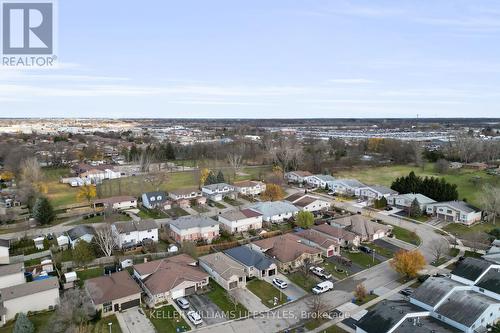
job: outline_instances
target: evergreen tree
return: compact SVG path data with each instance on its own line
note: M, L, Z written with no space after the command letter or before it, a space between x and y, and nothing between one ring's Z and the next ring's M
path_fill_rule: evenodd
M400 193L420 193L439 202L445 201L458 200L458 193L456 184L449 184L444 178L428 177L423 178L415 175L412 171L407 177L397 177L390 187Z
M39 223L44 224L48 224L53 221L56 215L52 206L48 199L45 197L40 197L38 198L37 198L34 205L32 214L33 216Z
M33 324L25 314L21 312L21 313L18 314L15 324L14 328L13 333L34 333L35 329Z
M216 178L217 179L217 183L224 183L225 181L224 175L221 170L219 170Z
M416 197L412 202L409 213L410 217L419 217L423 214L422 213L419 202L418 201Z
M92 245L83 240L79 240L76 244L73 250L73 259L78 265L90 263L94 258L95 260L95 253L93 248Z
M174 160L176 159L175 152L173 145L169 142L168 142L166 146L165 155L167 160Z
M205 181L205 184L203 185L209 185L218 183L216 175L211 171L210 172L208 176Z

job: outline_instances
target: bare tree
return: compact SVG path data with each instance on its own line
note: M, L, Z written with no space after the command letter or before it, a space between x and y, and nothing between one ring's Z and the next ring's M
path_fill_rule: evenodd
M430 247L434 260L435 263L438 263L448 250L448 248L444 243L440 242L433 242Z
M240 169L242 165L242 155L236 151L232 151L227 154L227 159L233 170L235 179L237 173Z
M116 238L115 239L111 226L108 224L103 225L103 226L96 228L94 241L97 245L104 255L108 257L112 255L113 250L117 247L117 243Z
M458 155L461 161L465 163L469 163L473 159L475 154L477 150L477 145L479 144L478 140L468 136L463 135L459 135L455 137L455 143L454 145L456 149Z
M60 304L49 322L46 332L56 333L71 332L84 332L86 331L81 329L86 326L90 320L94 317L96 312L94 307L90 298L83 289L73 289L65 292L61 298Z
M316 294L312 296L312 297L308 299L306 303L308 307L308 312L310 320L311 319L318 319L323 318L326 314L328 310L328 306L324 299L322 294Z
M157 192L160 189L162 184L166 183L168 179L168 174L165 172L156 172L154 173L149 173L144 176L145 181L149 182Z
M493 223L496 224L496 219L497 215L500 215L500 188L497 186L493 186L489 184L483 186L482 191L480 196L480 200L484 210L487 214L488 219L493 220Z
M43 174L39 164L36 158L31 157L24 159L21 163L20 176L23 181L28 183L35 184L43 180Z
M143 173L149 172L151 164L153 160L153 156L149 151L145 150L141 153L139 160L140 168L141 172L145 172Z
M488 235L482 232L478 231L470 233L464 235L463 237L466 244L467 245L471 248L473 252L477 252L477 250L481 247L485 247L488 245L489 241Z

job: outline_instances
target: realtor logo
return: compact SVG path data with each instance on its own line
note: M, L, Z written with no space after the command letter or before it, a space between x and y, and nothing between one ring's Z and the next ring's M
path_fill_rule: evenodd
M11 3L7 2L2 4L3 54L30 55L37 54L42 55L52 54L53 50L53 3Z

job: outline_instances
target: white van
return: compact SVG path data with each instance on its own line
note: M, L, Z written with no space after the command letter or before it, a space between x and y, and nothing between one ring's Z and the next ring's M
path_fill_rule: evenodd
M325 281L320 283L319 283L314 287L312 288L312 292L315 294L320 294L328 291L333 289L333 283L330 281Z

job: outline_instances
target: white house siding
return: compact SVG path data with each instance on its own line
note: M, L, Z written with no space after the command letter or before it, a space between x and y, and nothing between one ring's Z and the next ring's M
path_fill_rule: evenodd
M137 200L132 200L134 201L126 201L115 203L113 205L113 209L119 210L133 208L137 208Z
M26 280L24 276L24 272L18 272L16 273L3 276L0 277L0 289L26 283Z
M9 249L8 247L0 246L0 264L8 264L10 260L9 259Z
M220 226L224 229L231 233L242 232L253 229L262 229L262 216L252 217L244 219L233 221L226 219L221 216L217 219L221 222Z
M294 216L296 214L292 213L285 213L283 214L275 215L266 217L265 220L266 222L270 222L277 223L282 222L286 219L288 219Z
M29 295L9 300L4 301L4 306L6 310L6 313L3 317L5 322L14 318L17 313L22 312L26 313L29 311L38 311L47 310L51 307L56 306L59 302L59 291L56 287L55 289L48 290L34 294Z
M174 226L170 224L170 229L173 236L177 242L181 242L185 240L190 241L194 241L200 239L206 240L210 242L219 235L219 224L215 224L214 226L202 227L197 227L186 229L181 230Z
M252 187L244 187L246 186L239 187L235 187L235 188L238 192L239 193L246 195L258 195L266 190L266 185L264 184L261 185L257 185Z
M317 200L302 208L301 210L305 211L314 212L324 210L326 210L330 208L330 203L322 200Z
M426 210L427 214L431 215L432 214L436 215L439 218L447 221L451 221L465 224L469 225L481 220L481 212L475 212L465 213L455 208L444 205L443 206L435 205L429 205Z

